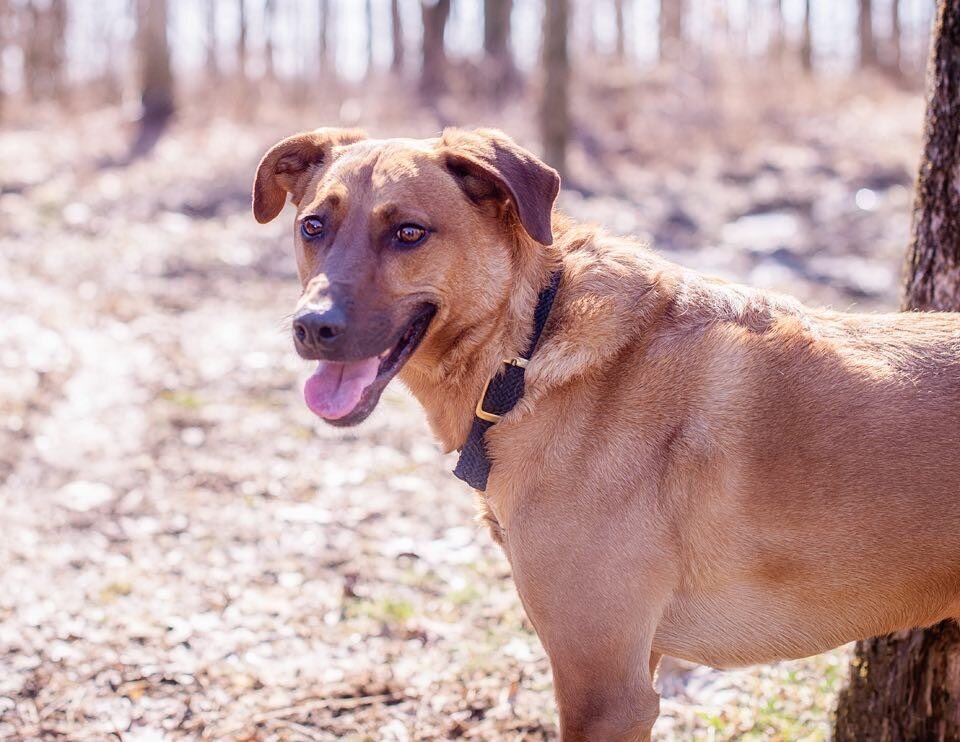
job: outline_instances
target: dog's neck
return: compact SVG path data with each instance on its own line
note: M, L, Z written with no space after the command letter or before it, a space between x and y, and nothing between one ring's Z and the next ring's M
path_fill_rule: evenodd
M447 452L462 448L474 419L475 408L485 383L499 368L503 359L523 354L528 345L539 292L558 268L564 273L544 334L525 375L525 391L521 404L528 409L551 390L589 373L599 373L626 345L645 335L668 308L681 284L680 269L636 243L610 238L594 227L581 225L555 212L554 217L554 245L548 248L533 242L515 245L513 271L500 298L499 309L480 324L439 333L401 372L401 378L425 408L432 429Z
M549 283L551 275L560 264L559 252L522 238L530 243L511 246L514 263L510 281L503 289L498 311L494 315L475 325L439 333L419 363L410 363L401 374L401 378L425 409L432 429L447 452L462 448L474 418L475 408L485 383L499 369L502 359L523 354L529 342L539 292Z

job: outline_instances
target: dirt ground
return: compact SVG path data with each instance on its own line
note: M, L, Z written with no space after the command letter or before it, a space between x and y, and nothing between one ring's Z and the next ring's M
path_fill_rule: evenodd
M391 111L374 96L323 110L185 111L149 156L124 165L118 161L131 132L117 109L64 117L50 112L0 130L0 504L0 738L13 739L552 739L557 727L546 658L523 615L503 556L475 521L471 491L449 473L454 460L439 454L416 403L399 387L389 389L373 418L355 430L325 428L304 409L299 389L309 369L293 352L286 323L297 293L287 216L263 228L249 216L248 187L259 154L282 134L334 121L377 121L378 134L430 134L444 122L497 123L529 142L533 118L522 105L478 122L469 107L445 112ZM571 184L560 204L573 215L649 239L676 261L725 277L792 293L803 300L861 312L895 308L923 110L920 96L861 80L801 94L780 88L675 97L654 79L645 89L614 84L595 94L610 113L601 135L583 128L573 145ZM817 658L725 673L673 662L664 668L658 739L826 739L835 692L846 673L847 648ZM643 110L620 111L628 89ZM764 103L742 113L747 93Z

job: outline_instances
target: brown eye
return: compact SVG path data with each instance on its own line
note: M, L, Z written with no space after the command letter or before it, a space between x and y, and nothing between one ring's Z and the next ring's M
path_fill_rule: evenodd
M319 237L323 232L324 225L323 220L318 217L308 217L301 222L301 232L306 239L313 239Z
M405 246L412 246L421 242L427 236L427 230L420 226L411 224L407 224L398 228L395 234L396 240Z

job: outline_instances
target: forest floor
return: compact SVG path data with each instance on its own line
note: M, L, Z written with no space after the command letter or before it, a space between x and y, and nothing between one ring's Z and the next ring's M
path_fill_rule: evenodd
M187 108L147 157L122 163L130 128L115 109L64 117L49 113L0 129L0 378L0 738L98 739L548 739L557 731L546 656L521 611L505 559L474 519L472 493L449 473L454 461L440 454L414 401L397 385L389 389L375 415L358 429L336 430L317 422L301 403L300 387L309 369L293 352L285 322L298 293L287 217L261 228L248 213L249 185L258 157L277 137L333 121L368 124L375 134L431 134L442 122L498 124L532 144L532 115L521 102L493 117L461 105L452 113L392 109L375 90L370 96L310 110L264 105L252 112ZM896 308L922 114L921 97L874 82L723 87L722 91L676 93L666 82L619 80L613 77L576 108L604 111L603 121L580 121L571 159L573 187L560 202L571 214L650 239L671 258L696 268L853 312ZM849 648L814 658L727 673L671 662L664 670L658 739L826 739L836 691L845 676Z

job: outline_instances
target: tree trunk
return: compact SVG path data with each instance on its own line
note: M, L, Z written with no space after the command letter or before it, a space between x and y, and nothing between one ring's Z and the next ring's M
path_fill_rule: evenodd
M50 79L50 93L58 99L62 99L66 91L66 71L67 67L66 50L66 39L68 19L67 0L51 0L48 11L50 18L50 34L48 56L48 60Z
M3 121L5 102L6 104L6 91L3 82L6 78L5 59L5 53L6 47L11 35L9 30L12 20L8 0L0 0L0 121Z
M265 0L264 5L264 59L266 75L268 79L272 80L276 78L275 59L275 49L274 36L275 32L276 0Z
M686 12L686 0L660 0L659 27L659 57L661 62L678 59L682 53L684 42L684 23Z
M365 24L366 46L366 69L365 73L367 77L372 75L374 68L374 34L373 15L372 0L366 0L365 5Z
M546 0L543 33L543 52L544 84L540 109L544 158L546 162L558 170L563 176L566 172L566 157L570 126L569 117L569 92L570 70L568 50L569 0Z
M141 69L142 124L147 125L162 125L174 112L173 80L169 45L167 34L167 0L139 0L138 5L137 34Z
M217 27L217 0L207 0L206 17L206 54L205 61L206 75L209 81L215 82L219 80L218 46L217 42L218 38Z
M892 72L898 76L901 74L901 62L902 52L901 37L902 33L900 13L900 0L891 0L891 19L890 42L890 56L889 65Z
M923 159L919 172L914 203L913 234L908 254L907 299L904 309L960 311L960 4L953 0L940 0L928 72L928 87Z
M446 26L451 6L451 0L422 0L421 6L423 29L422 49L421 92L428 99L433 99L446 89L446 73L447 61L444 40Z
M242 81L246 81L247 53L247 25L246 4L246 0L237 0L238 4L239 18L239 22L236 51L238 75Z
M513 0L484 0L484 54L489 70L489 87L494 94L502 95L504 88L516 81L516 70L510 48L511 18L513 7Z
M616 29L615 46L615 57L617 61L621 63L625 61L626 55L626 48L625 15L624 8L625 0L614 0L615 22Z
M772 0L772 10L774 25L772 44L772 50L773 54L778 60L782 59L786 44L785 24L783 13L783 0Z
M23 38L21 45L23 56L23 77L28 99L35 101L54 96L54 78L53 74L55 34L52 29L52 7L38 0L28 0L25 6L27 17L26 29L21 31Z
M943 742L960 739L960 629L954 621L946 621L929 629L909 631L858 642L848 685L839 698L835 739L839 742L867 741L894 742L917 740ZM960 4L954 0L940 0L928 73L928 98L922 157L915 194L911 242L908 249L903 309L908 310L960 311Z
M813 48L812 35L811 12L811 0L805 0L805 4L803 24L803 30L800 54L801 56L801 64L804 71L809 74L813 72Z
M877 63L877 50L873 31L872 0L858 0L859 11L858 21L859 62L861 67L875 67Z
M318 58L319 76L322 80L328 77L332 71L332 66L330 43L330 34L329 30L331 26L330 0L319 0L318 11L319 18L318 39Z
M399 0L391 0L391 19L392 41L392 55L391 70L394 74L398 75L402 74L404 63L404 41L402 21L399 4Z

